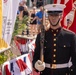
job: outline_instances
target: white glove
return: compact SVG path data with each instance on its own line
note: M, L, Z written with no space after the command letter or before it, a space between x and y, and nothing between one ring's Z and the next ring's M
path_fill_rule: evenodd
M43 71L45 68L45 62L43 62L39 60L35 63L35 68L39 71Z

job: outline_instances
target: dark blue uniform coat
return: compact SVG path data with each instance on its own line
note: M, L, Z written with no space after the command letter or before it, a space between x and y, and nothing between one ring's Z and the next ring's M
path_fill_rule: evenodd
M53 64L63 64L68 63L70 58L71 58L71 61L73 65L69 68L68 67L55 69L47 68L45 68L45 70L41 72L41 75L69 75L68 73L70 73L70 75L74 75L76 75L76 36L73 32L63 28L59 28L55 30L54 30L50 28L48 31L45 31L45 35L44 46L44 62L50 64L50 65ZM40 59L40 49L41 51L40 46L40 35L39 33L36 39L36 46L34 55L33 60L33 67L36 68L34 66L36 61Z

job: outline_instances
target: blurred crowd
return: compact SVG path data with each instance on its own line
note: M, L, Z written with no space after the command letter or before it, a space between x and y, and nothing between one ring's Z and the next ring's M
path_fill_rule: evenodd
M31 0L32 4L32 7L28 7L27 4L27 0L24 0L20 2L19 5L17 13L17 15L20 21L21 20L25 17L25 16L29 18L30 25L29 23L30 33L31 35L35 35L39 33L40 31L42 22L44 9L43 9L42 5L43 7L43 0ZM73 14L70 13L67 17L66 21L66 25L68 25L67 29L69 26L70 26L73 20ZM47 30L49 27L49 22L46 16L45 23L45 29ZM47 13L46 15L48 16ZM70 17L69 18L69 16L70 16Z
M32 3L32 7L30 8L27 6L27 1L24 0L19 3L18 11L17 11L17 16L19 18L20 21L23 20L23 19L25 16L29 18L29 22L30 22L29 26L31 31L30 32L31 35L35 35L38 34L40 32L40 25L42 24L40 22L42 22L42 17L43 17L43 8L42 5L43 5L43 3L42 0L40 0L40 1L38 0L38 1L31 0ZM40 2L40 3L39 3ZM38 5L39 4L39 5Z

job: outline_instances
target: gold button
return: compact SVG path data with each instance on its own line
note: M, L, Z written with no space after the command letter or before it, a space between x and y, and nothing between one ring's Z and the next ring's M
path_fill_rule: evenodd
M56 34L53 35L56 36Z
M47 41L46 40L46 42L47 42Z
M53 45L56 46L56 44Z
M66 45L63 46L66 47Z
M54 37L54 41L56 41L56 39Z
M66 75L68 75L67 72Z
M54 31L52 30L51 30L52 32Z
M73 71L73 69L70 70Z
M56 49L54 49L54 52L56 52Z
M58 30L55 31L58 32Z
M52 61L55 63L56 63L56 60Z
M54 57L56 57L55 53L53 56Z
M46 48L46 47L47 46L43 47Z

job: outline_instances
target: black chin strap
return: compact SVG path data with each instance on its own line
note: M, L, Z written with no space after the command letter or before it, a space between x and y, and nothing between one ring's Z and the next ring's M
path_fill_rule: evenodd
M60 17L58 21L55 25L54 25L50 22L52 26L58 26L56 25L59 23L60 19Z

